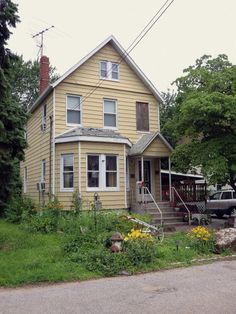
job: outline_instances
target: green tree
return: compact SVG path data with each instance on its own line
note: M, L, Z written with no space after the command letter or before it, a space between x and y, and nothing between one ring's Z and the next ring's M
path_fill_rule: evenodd
M163 101L160 106L160 126L161 132L168 141L173 147L175 147L177 140L177 139L174 128L173 129L172 121L174 117L175 113L177 109L177 104L175 100L176 99L176 95L174 91L172 90L173 91L168 90L167 92L162 92L162 95Z
M172 124L179 139L184 139L181 144L177 146L172 156L172 160L177 170L181 171L185 171L200 167L203 175L213 184L218 182L223 184L227 183L233 187L236 191L236 66L231 64L226 55L219 55L216 59L206 55L197 60L195 65L184 70L185 75L175 81L178 90L176 100L178 106Z
M24 126L27 116L25 112L12 95L12 91L8 79L11 60L13 56L9 49L6 46L11 33L9 28L17 26L16 24L19 20L17 13L17 5L10 0L0 0L0 214L6 208L19 190L19 170L18 172L19 161L24 159L24 148L26 147L26 143L24 139Z
M11 86L13 95L16 101L22 105L26 109L31 105L32 105L39 95L39 73L40 65L38 60L30 61L24 61L23 56L19 56L15 55L15 57L11 59L9 73L9 82ZM50 82L54 82L59 77L57 73L55 68L50 66L49 72Z

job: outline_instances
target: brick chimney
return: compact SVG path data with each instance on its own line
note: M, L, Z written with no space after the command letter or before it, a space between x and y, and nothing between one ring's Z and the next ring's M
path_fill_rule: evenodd
M48 86L49 82L49 58L46 56L41 56L40 61L40 85L39 87L40 93L41 95Z

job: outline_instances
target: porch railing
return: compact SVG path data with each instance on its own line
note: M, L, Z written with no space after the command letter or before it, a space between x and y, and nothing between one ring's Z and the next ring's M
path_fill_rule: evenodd
M160 215L160 222L161 226L163 224L162 213L161 209L160 208L156 202L153 196L147 187L143 186L142 189L143 189L142 193L144 194L144 191L148 192L146 193L148 194L155 205Z
M184 201L181 197L179 193L178 192L175 187L172 186L173 195L172 198L174 200L175 193L176 194L183 205L187 211L188 215L188 222L190 226L191 223L191 215L190 211Z

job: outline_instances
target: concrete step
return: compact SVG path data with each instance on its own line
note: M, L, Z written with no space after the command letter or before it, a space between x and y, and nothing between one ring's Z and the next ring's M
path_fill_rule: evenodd
M162 212L162 216L165 217L170 217L168 216L174 217L172 216L177 217L182 217L181 215L177 215L176 212L172 211L167 211L169 212ZM154 217L153 218L157 216L158 218L160 215L160 213L156 211L157 212L148 212L148 214L152 217L150 218Z
M162 220L165 224L167 224L175 222L180 223L178 222L183 222L183 218L181 217L163 217ZM160 223L161 220L160 217L159 218L155 218L151 220L153 224L154 223L155 224Z

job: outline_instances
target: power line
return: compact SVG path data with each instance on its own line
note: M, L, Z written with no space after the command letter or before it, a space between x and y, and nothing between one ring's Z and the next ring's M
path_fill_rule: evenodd
M119 60L116 64L120 65L134 48L137 46L146 35L154 26L157 22L171 5L174 1L175 0L171 0L171 2L169 2L169 0L167 0L155 14L147 24L136 37L128 47L126 51L125 49ZM99 80L95 87L90 90L82 99L80 105L82 105L86 99L87 99L102 85L105 80L106 82L106 78L104 78ZM107 73L107 75L111 74L112 70L112 66ZM76 108L75 106L72 110ZM168 1L169 3L167 6Z

